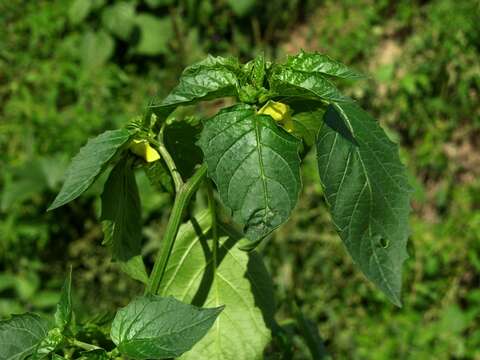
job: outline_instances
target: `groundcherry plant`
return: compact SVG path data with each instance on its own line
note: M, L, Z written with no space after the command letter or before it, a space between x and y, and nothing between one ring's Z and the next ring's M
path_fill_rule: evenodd
M31 313L16 315L0 323L0 359L93 358L232 360L263 359L265 350L280 327L275 321L275 306L271 279L255 247L286 221L296 206L302 187L301 172L302 160L310 150L316 151L319 176L332 221L349 254L366 277L381 290L394 305L401 306L401 266L406 258L410 189L405 168L400 161L397 148L374 119L335 86L334 81L360 79L363 75L323 54L302 52L279 63L268 62L262 55L243 65L236 58L210 57L185 69L177 85L166 98L153 100L142 118L134 120L123 128L107 131L88 141L71 162L62 188L48 210L54 210L74 200L90 187L102 173L109 172L101 197L101 220L104 231L104 244L111 249L112 257L126 274L145 285L145 292L117 311L114 317L83 324L76 321L72 307L71 270L67 277L55 315L51 320ZM171 193L175 200L152 267L142 257L142 237L141 204L134 174L143 169L156 190ZM225 97L236 99L236 104L221 109L212 117L200 120L178 116L178 107Z

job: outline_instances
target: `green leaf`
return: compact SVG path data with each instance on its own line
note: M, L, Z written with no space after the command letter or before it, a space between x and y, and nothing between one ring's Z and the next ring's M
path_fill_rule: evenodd
M140 199L132 165L131 159L125 157L121 159L113 169L104 185L104 189L101 196L102 206L101 220L104 221L104 226L105 236L104 243L111 247L113 259L125 262L140 254L141 249L142 229Z
M88 70L93 70L102 67L111 57L114 51L115 43L111 36L105 31L101 30L97 32L87 31L83 36L81 50L81 55L82 65Z
M295 98L315 100L338 101L352 101L348 97L344 96L328 78L320 73L312 72L311 73L297 70L286 66L278 65L273 68L269 78L270 90L282 99L287 98L295 99Z
M136 359L164 359L172 357L177 357L187 351L209 331L223 307L207 308L200 308L183 303L171 297L166 298L153 295L148 295L136 299L124 308L118 311L112 324L111 337L121 354Z
M175 0L145 0L146 4L150 7L152 8L156 8L162 6L166 6L171 5L173 4Z
M253 9L255 6L257 2L256 0L227 0L228 5L230 6L232 10L237 16L242 17L249 14Z
M72 320L72 314L73 316L72 307L72 289L71 291L72 283L72 269L70 268L61 291L61 296L56 310L55 317L55 323L58 328L62 331L69 326Z
M216 184L222 201L233 213L234 220L245 226L246 237L253 241L263 238L287 220L297 201L301 189L299 147L300 141L279 127L271 117L266 115L257 115L253 107L241 104L225 109L206 121L199 143L208 167L208 175Z
M93 5L91 0L74 0L69 9L68 14L69 20L73 25L78 24L85 20L85 19L89 14L92 9Z
M148 276L146 268L143 259L141 255L136 255L126 261L118 261L118 264L121 270L132 278L145 284L149 283L148 282Z
M217 264L215 268L212 250L212 240L210 236L211 218L208 210L181 226L171 256L160 290L161 294L174 296L183 301L200 306L215 307L223 303L226 307L219 316L212 330L188 352L181 357L182 360L197 360L201 359L218 360L262 360L264 348L271 342L271 330L274 320L275 305L272 281L259 255L254 251L247 253L239 249L237 245L240 237L225 226L219 224L219 244L217 252Z
M295 70L310 73L320 73L331 76L346 79L361 79L366 76L352 69L340 62L332 59L328 56L317 52L313 53L307 53L303 51L298 54L293 56L289 56L285 65L285 66Z
M0 360L22 360L33 354L36 350L37 346L47 337L48 331L48 325L47 321L37 315L30 313L19 315L13 315L9 320L0 321Z
M150 108L159 116L164 119L177 107L181 105L190 105L200 101L211 100L222 97L232 97L237 95L237 89L239 85L238 77L242 74L240 63L234 58L213 57L209 55L207 58L185 69L181 76L178 84L163 101L155 100Z
M292 134L304 140L307 146L314 146L316 137L323 123L324 109L318 109L316 110L303 112L294 114L292 117L293 125L293 129Z
M88 189L102 172L119 150L124 145L131 139L132 133L125 129L107 131L93 139L89 140L85 146L81 148L79 152L72 160L66 172L66 179L58 195L47 210L52 210L61 206L75 199Z
M317 140L317 152L320 177L335 225L351 256L367 277L383 291L394 304L400 306L401 280L402 264L407 257L406 247L409 231L408 220L410 207L409 202L410 189L405 168L400 161L397 146L389 140L377 121L355 104L336 104L329 106L325 115L325 124L320 131Z
M162 192L166 192L170 194L174 194L174 186L172 178L166 166L163 161L153 161L155 162L147 163L144 167L145 173L151 185L158 191Z
M102 23L106 29L107 29L113 34L124 40L128 40L129 39L135 24L135 3L122 1L111 5L104 9L102 13Z
M184 178L189 178L194 172L196 166L202 163L203 159L202 151L196 144L200 134L201 126L196 126L183 121L179 122L174 122L166 127L164 135L164 139L165 145L170 153L179 171Z
M171 17L160 18L146 13L137 14L135 21L140 30L140 40L135 49L135 52L142 55L155 55L168 53L169 49L169 42L172 38L174 34Z

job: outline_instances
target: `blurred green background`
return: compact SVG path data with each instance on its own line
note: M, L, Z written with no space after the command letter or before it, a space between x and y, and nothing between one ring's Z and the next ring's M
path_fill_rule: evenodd
M328 352L337 359L480 359L480 2L476 0L399 1L387 0L279 0L271 1L249 0L0 0L0 317L23 311L50 312L56 303L67 265L74 266L77 306L86 317L101 310L123 305L140 288L110 263L108 252L100 246L102 234L98 218L100 184L66 207L49 213L45 211L61 184L67 161L89 137L124 124L131 118L142 113L152 95L165 95L174 85L183 67L210 53L217 55L235 55L247 60L261 52L275 60L300 50L319 50L370 75L370 79L346 86L345 91L355 98L385 126L390 136L402 145L401 156L408 167L414 192L409 259L405 265L403 308L396 308L368 283L350 261L329 220L315 167L314 154L307 156L304 172L304 192L294 216L261 249L275 282L279 323L290 323L292 303L296 302L306 317L317 325ZM143 204L145 257L151 257L158 245L172 199L155 192L142 174L138 174ZM295 335L293 359L310 359L305 343ZM211 105L195 109L200 116L213 112Z

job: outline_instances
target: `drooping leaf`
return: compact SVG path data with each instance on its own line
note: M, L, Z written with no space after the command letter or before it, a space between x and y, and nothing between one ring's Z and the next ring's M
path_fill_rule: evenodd
M135 23L135 3L132 2L120 1L105 8L102 13L102 23L106 29L107 29L113 34L121 39L125 40L129 39L134 27Z
M149 283L148 282L148 276L145 264L141 255L136 255L126 261L118 261L118 264L121 270L132 278L145 284Z
M239 62L234 58L213 57L209 55L207 58L186 68L179 79L179 83L163 101L159 100L155 100L150 108L159 116L164 119L177 107L181 105L190 105L199 101L210 100L222 97L232 97L237 95L237 89L239 85L238 75L242 74Z
M283 99L294 99L298 98L303 99L333 101L351 101L348 97L344 96L332 82L325 76L320 73L299 71L287 66L277 65L273 69L269 77L270 90Z
M143 55L155 55L168 53L169 49L168 45L174 34L171 17L166 17L160 18L147 13L140 13L135 18L135 22L140 30L140 39L138 44L135 49L136 52Z
M317 134L323 123L323 119L324 111L321 109L316 109L316 110L297 113L292 116L293 128L292 134L304 140L306 145L310 146L314 145Z
M111 247L112 251L112 256L115 260L126 262L140 254L142 229L140 199L132 165L132 163L129 158L122 158L112 170L107 180L104 185L104 189L101 196L102 204L102 210L101 219L104 223L105 236L104 243Z
M335 225L351 256L367 277L383 291L394 304L400 305L401 281L402 264L407 257L406 246L409 232L408 219L410 207L409 202L410 188L407 181L407 173L399 158L397 146L391 142L377 122L358 106L354 104L336 104L329 107L325 115L325 124L320 131L317 140L317 152L320 177Z
M46 338L48 333L48 322L37 315L30 313L19 315L13 315L9 320L0 321L0 360L22 360L33 354L40 342Z
M165 145L169 151L179 171L184 178L189 178L193 173L196 166L202 163L203 157L201 150L196 144L200 134L201 127L182 121L180 122L174 122L166 127L164 136Z
M72 320L73 311L72 310L72 269L70 268L62 288L61 296L59 301L57 305L55 316L55 323L57 327L63 331L67 327L69 326Z
M366 76L350 68L344 64L331 58L328 56L317 52L313 53L307 53L303 51L298 54L293 56L289 56L285 64L285 66L289 67L295 70L309 73L314 72L320 73L335 77L346 79L362 79Z
M258 360L263 359L263 351L271 339L271 330L274 320L275 306L272 281L259 255L254 251L247 253L238 248L239 236L223 225L219 229L219 244L217 252L217 268L213 265L212 240L210 236L211 220L210 214L205 211L180 228L161 287L160 293L166 296L171 295L183 301L200 306L216 307L222 304L226 307L219 316L214 326L201 341L181 357L182 360Z
M161 161L157 161L148 164L144 167L145 173L150 183L156 190L163 192L167 192L171 194L175 193L174 192L174 185L170 174L165 164Z
M206 121L199 143L208 167L208 175L216 184L223 203L232 210L234 220L245 226L246 237L253 241L264 237L287 220L297 201L301 187L299 149L300 141L280 128L270 116L256 114L254 107L243 104L224 109Z
M117 130L107 131L93 139L89 140L85 146L81 148L79 152L72 160L67 170L65 181L58 195L47 210L52 210L61 206L73 200L79 196L90 187L112 159L118 152L131 138L133 134L129 131L125 129L119 129Z
M118 312L112 324L111 335L112 340L118 347L119 352L133 359L164 359L179 356L187 351L207 333L214 323L219 313L223 310L222 306L211 308L201 308L183 303L171 297L163 297L152 295L148 295L136 299Z

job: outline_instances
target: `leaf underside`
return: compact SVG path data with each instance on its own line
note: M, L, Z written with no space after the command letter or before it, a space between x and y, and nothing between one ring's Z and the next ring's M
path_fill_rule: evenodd
M104 230L105 236L104 243L110 246L112 250L112 257L122 262L126 262L140 254L141 248L141 238L142 230L140 198L131 162L126 158L122 158L112 170L107 180L104 185L104 189L101 196L102 204L102 210L101 219L104 223Z
M208 212L204 211L190 222L181 226L160 291L161 294L173 296L185 302L189 302L199 306L215 307L221 305L226 305L213 327L202 340L179 359L186 360L263 360L263 351L270 341L275 307L272 281L259 255L254 251L247 253L238 248L239 235L228 234L229 230L221 226L217 258L218 265L215 270L212 249L212 240L210 236L211 218Z
M187 351L206 334L224 307L206 308L200 308L183 303L171 297L166 298L154 295L147 295L134 300L124 308L118 311L111 328L111 336L114 343L118 346L118 350L123 354L134 359L164 359L178 356Z
M317 136L317 154L320 177L335 225L351 256L367 277L383 291L394 304L401 306L401 272L402 264L407 257L406 246L409 233L408 218L410 209L409 200L410 189L405 168L400 161L397 146L390 141L377 122L357 105L343 103L330 105L325 115L325 123Z
M119 129L117 130L107 131L93 139L89 140L85 146L81 148L79 152L72 160L67 170L65 181L58 195L47 210L53 210L75 199L91 186L104 169L110 160L115 156L119 149L131 139L132 133L125 129Z
M245 234L248 239L255 241L264 237L287 220L297 201L301 187L299 149L300 141L277 126L275 122L269 115L257 115L253 107L243 104L224 109L212 118L206 121L199 143L208 167L208 175L216 184L223 203L232 211L234 220L245 226Z

